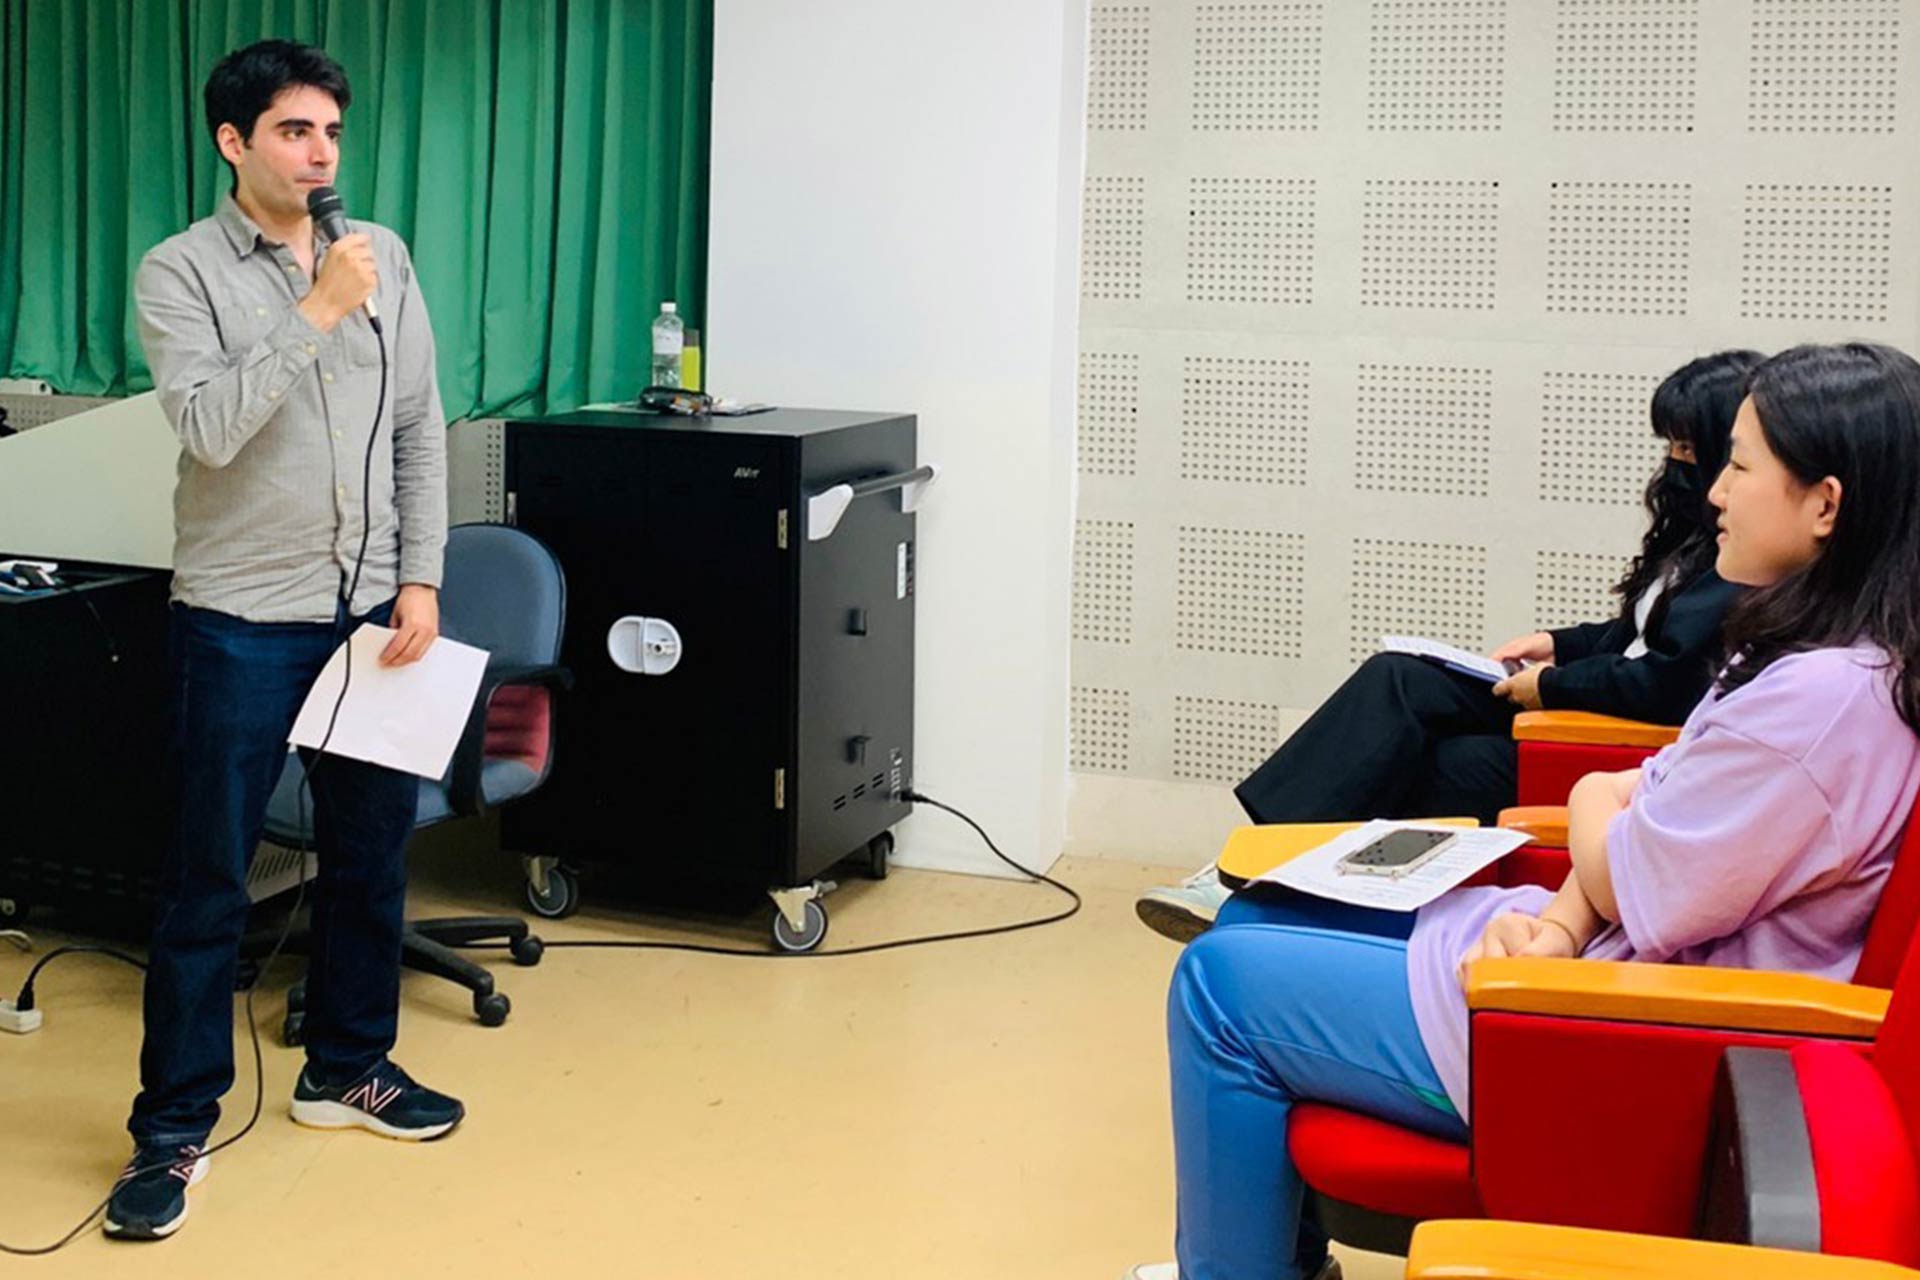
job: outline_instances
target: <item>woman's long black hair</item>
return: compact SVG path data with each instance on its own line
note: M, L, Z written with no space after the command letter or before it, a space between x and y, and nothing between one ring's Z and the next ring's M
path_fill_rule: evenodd
M1811 485L1831 476L1840 482L1841 500L1832 532L1812 562L1772 585L1748 593L1730 611L1725 627L1727 651L1735 657L1718 680L1723 692L1744 686L1780 656L1870 641L1888 653L1893 664L1893 699L1903 720L1920 733L1920 362L1885 345L1852 343L1796 347L1765 362L1751 378L1750 392L1768 448L1801 483Z
M1630 616L1639 598L1658 580L1684 586L1712 566L1716 557L1716 514L1705 497L1727 459L1731 429L1751 375L1766 357L1752 350L1729 350L1695 359L1668 376L1655 391L1649 408L1655 434L1666 441L1692 446L1696 461L1690 464L1671 460L1650 481L1644 498L1650 521L1638 555L1614 590L1621 599L1622 616Z

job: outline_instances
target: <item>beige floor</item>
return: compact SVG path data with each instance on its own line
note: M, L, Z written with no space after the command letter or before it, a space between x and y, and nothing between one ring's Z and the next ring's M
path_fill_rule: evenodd
M449 1141L421 1146L297 1129L283 1115L298 1055L268 1041L266 1113L254 1135L216 1159L182 1235L158 1245L114 1245L92 1231L59 1257L0 1268L21 1276L462 1276L552 1275L723 1278L1115 1278L1131 1263L1170 1257L1171 1183L1161 1002L1176 949L1133 920L1131 898L1165 869L1081 859L1056 872L1086 894L1087 910L1068 924L1004 937L844 959L742 960L663 953L552 952L537 969L496 968L515 1010L503 1029L480 1028L452 986L409 976L398 1059L419 1077L465 1097L471 1118ZM138 974L115 965L70 959L41 979L42 1032L0 1039L0 1235L10 1243L47 1243L103 1194L126 1155L124 1111L135 1085ZM834 897L830 946L1020 918L1052 907L1046 890L1003 882L899 870L886 883L853 882ZM421 912L512 910L514 870L431 856L416 866L414 905ZM676 936L755 946L762 937L743 922L643 916L590 902L580 917L541 929L549 936ZM1352 1280L1399 1276L1397 1261L1349 1256ZM0 947L0 988L12 995L30 958ZM270 979L259 1003L263 1026L277 1027L285 974ZM244 1056L232 1112L251 1103L251 1060Z

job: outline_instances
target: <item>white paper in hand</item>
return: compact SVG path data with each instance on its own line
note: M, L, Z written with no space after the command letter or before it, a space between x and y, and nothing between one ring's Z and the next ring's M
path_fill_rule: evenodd
M328 753L378 764L430 779L443 778L458 745L485 670L487 652L441 636L418 662L402 667L382 667L378 659L397 632L371 623L362 625L328 661L302 706L289 739L294 746L316 748L326 739ZM351 647L352 678L329 740L326 732L346 674L346 652Z

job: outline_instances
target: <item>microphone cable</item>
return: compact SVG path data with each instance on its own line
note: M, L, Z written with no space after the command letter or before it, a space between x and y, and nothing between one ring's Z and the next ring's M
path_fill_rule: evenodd
M249 1118L238 1132L198 1153L196 1161L229 1148L248 1136L262 1115L264 1099L264 1059L254 1005L255 994L290 938L306 895L308 852L306 805L311 780L331 740L352 679L352 651L350 642L342 646L345 665L343 684L332 708L326 732L311 758L301 757L302 781L298 796L300 839L298 853L300 862L295 901L280 934L247 989L245 1008L256 1079L256 1090ZM389 376L389 356L379 318L368 316L381 356L380 390L363 463L362 509L363 527L354 567L343 601L349 619L369 544L371 527L370 486L374 451L383 419ZM52 1255L68 1246L104 1215L112 1200L112 1191L61 1238L46 1246L17 1246L0 1240L0 1255L31 1257ZM23 1009L32 1008L34 980L45 965L62 954L103 953L143 969L147 966L129 955L107 948L85 945L60 948L44 957L33 968L22 991ZM130 1168L115 1181L115 1190L125 1180L181 1163L176 1159Z

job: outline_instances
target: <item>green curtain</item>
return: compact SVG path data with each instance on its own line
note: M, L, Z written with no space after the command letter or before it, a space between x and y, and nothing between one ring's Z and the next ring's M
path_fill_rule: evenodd
M127 295L133 271L148 247L211 211L230 179L205 130L199 97L207 73L225 52L271 35L322 45L344 66L352 86L338 186L352 216L388 224L410 243L438 340L440 385L449 417L545 413L634 394L649 380L649 326L661 300L675 298L688 324L699 327L704 295L713 0L0 0L0 368L74 394L122 394L150 387Z

